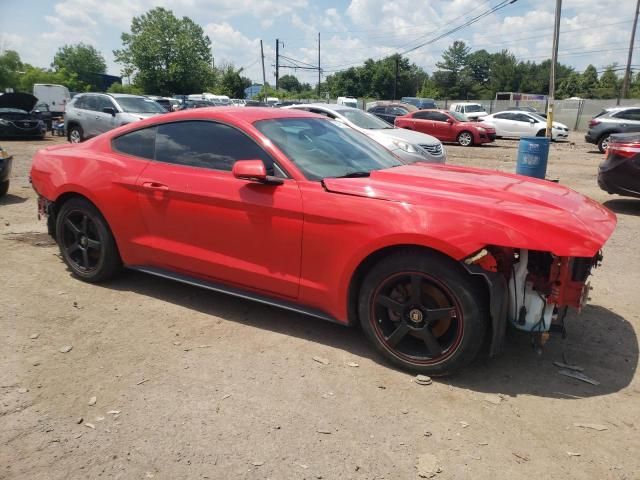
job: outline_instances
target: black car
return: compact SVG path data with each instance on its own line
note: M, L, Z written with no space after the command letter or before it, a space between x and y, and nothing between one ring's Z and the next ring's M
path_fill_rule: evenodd
M32 112L38 101L36 97L30 94L22 93L5 93L0 96L0 137L11 138L27 137L34 138L45 138L46 134L46 125L36 114Z
M606 160L599 166L598 183L601 189L611 194L615 194L640 198L640 133L628 133L626 134L617 134L611 135L608 145Z
M417 107L408 104L392 103L393 104L376 105L368 109L367 112L371 113L394 126L394 124L396 117L402 116L419 109Z
M4 196L8 192L9 186L9 179L12 167L12 156L9 155L7 151L0 147L0 197Z
M215 107L219 105L206 100L188 100L183 103L181 108L179 109L181 110L197 108L200 108Z

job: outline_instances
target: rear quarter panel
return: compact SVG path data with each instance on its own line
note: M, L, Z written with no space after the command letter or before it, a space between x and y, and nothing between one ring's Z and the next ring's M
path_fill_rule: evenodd
M124 262L130 264L140 263L140 256L146 249L148 241L144 224L137 204L138 200L135 182L149 161L111 152L108 142L91 141L78 145L59 146L38 151L34 157L31 172L33 186L39 194L51 201L58 201L64 194L76 193L89 199L100 211L108 223L114 235Z

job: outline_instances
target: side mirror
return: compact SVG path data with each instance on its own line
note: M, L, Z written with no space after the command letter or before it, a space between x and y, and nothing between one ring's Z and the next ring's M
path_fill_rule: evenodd
M451 124L455 123L454 122L451 118L447 118L446 123Z
M283 180L279 178L267 175L266 169L264 163L260 160L240 160L235 162L232 169L232 173L235 178L266 184L278 185L283 183Z
M534 119L529 119L529 122L532 124L534 124L538 122Z
M110 107L104 107L102 110L103 113L106 113L111 115L114 116L116 115L116 112L114 108Z

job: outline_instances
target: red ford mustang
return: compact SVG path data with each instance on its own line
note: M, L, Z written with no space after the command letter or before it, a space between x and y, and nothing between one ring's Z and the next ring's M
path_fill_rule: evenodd
M494 142L496 137L496 132L494 128L485 124L470 121L462 114L446 110L434 110L422 110L410 113L395 119L395 125L398 127L413 130L431 135L443 142L455 142L463 146L470 146Z
M69 270L81 280L98 283L114 276L122 266L345 324L359 324L380 353L404 368L431 374L448 374L474 359L486 339L493 355L500 350L507 323L540 336L560 319L565 306L581 307L588 289L586 281L616 223L613 213L587 198L555 183L477 169L422 164L404 165L397 157L359 132L321 116L295 110L216 108L177 112L126 125L78 145L53 146L36 153L30 176L39 197L39 213L47 215L49 232L57 241Z

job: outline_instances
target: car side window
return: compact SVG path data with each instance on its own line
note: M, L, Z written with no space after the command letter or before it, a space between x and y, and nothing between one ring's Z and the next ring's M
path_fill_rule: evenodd
M115 105L113 103L110 98L104 97L96 97L96 110L100 112L102 112L104 108L111 108L115 109Z
M431 112L431 119L434 121L442 122L446 122L450 119L449 118L448 116L440 112Z
M420 119L427 120L431 119L430 114L432 113L430 112L422 111L418 111L413 114L413 118L416 119Z
M87 105L87 101L88 97L86 96L80 96L74 103L74 107L78 109L88 109Z
M112 147L115 151L126 154L147 159L153 160L154 156L156 137L156 127L152 127L134 131L117 137L112 140Z
M534 119L525 114L514 114L514 120L525 123L530 123L531 119L532 120Z
M512 117L512 114L508 113L499 113L494 115L494 118L499 119L510 120L514 119Z
M631 110L627 110L617 113L614 117L622 119L640 121L640 109L629 109Z
M234 163L239 160L252 160L259 159L264 162L268 173L272 174L274 170L272 159L255 141L235 128L219 123L208 121L184 121L159 125L156 137L155 160L162 162L225 171L231 171Z
M393 107L390 113L394 115L401 116L402 116L408 113L408 111L400 107Z
M333 115L327 112L317 109L306 109L306 110L316 114L322 115L329 118L334 119L335 119L335 115Z

